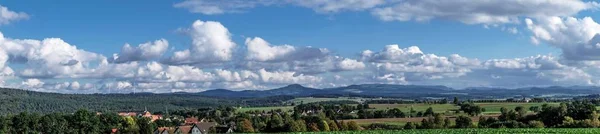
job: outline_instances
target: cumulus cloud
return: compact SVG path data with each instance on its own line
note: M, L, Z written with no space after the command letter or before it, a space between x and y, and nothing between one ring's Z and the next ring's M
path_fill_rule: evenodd
M175 52L172 56L165 60L166 63L171 64L188 64L211 63L215 63L229 61L232 59L233 52L236 45L231 39L231 33L229 33L228 29L219 22L211 21L205 21L197 20L192 24L191 28L184 30L189 34L192 39L192 43L189 49L184 50Z
M89 65L92 62L99 62L107 59L104 56L94 53L79 49L75 46L69 44L58 38L49 38L42 40L38 40L26 39L28 40L10 39L5 38L0 41L0 48L3 49L5 54L0 54L1 55L8 55L10 61L20 63L24 63L28 66L23 70L17 73L19 76L33 78L44 78L67 77L84 77L89 75L91 71ZM1 64L5 64L6 60L0 59Z
M120 63L135 61L145 61L155 59L161 57L168 48L169 44L167 40L163 39L161 39L153 42L149 42L141 44L135 48L128 44L125 44L122 48L120 53L118 54L114 54L113 59L112 57L113 62Z
M562 49L562 56L542 55L521 58L480 60L455 54L444 56L424 52L417 46L402 48L398 45L388 45L378 51L365 50L353 57L342 57L324 48L319 48L284 44L274 45L259 37L245 38L245 49L239 49L232 39L232 35L227 28L218 22L197 20L188 28L181 30L191 37L191 43L189 48L166 54L169 44L166 39L162 39L133 46L125 44L119 53L107 58L103 55L83 50L58 38L34 39L11 39L0 33L0 85L6 86L5 82L12 82L17 87L40 91L78 93L103 92L108 93L147 92L195 92L216 88L239 89L266 89L291 84L301 84L313 87L325 87L372 83L445 85L462 87L473 86L532 86L565 85L598 85L600 72L600 25L589 17L580 19L568 17L581 11L598 7L597 2L534 0L529 1L509 0L500 2L494 1L467 1L463 0L448 2L444 1L424 0L383 1L383 0L282 1L260 0L256 1L236 0L225 2L219 1L187 0L174 6L205 14L219 14L244 11L258 6L281 5L291 5L310 8L319 13L332 13L348 11L368 11L384 20L399 21L442 19L456 20L464 23L490 25L510 33L521 33L516 26L499 24L523 22L532 34L529 39L536 44L543 43ZM523 21L518 19L525 17L531 18ZM204 64L214 65L209 67Z
M582 19L578 19L573 17L548 17L544 18L538 18L534 20L532 19L526 19L527 28L534 34L531 37L533 43L536 44L543 42L555 47L560 48L564 57L571 60L600 60L600 25L590 17L586 17Z
M375 52L368 50L361 52L361 59L366 62L370 62L373 67L375 67L382 76L386 76L386 79L392 76L391 74L403 74L405 78L402 79L437 79L445 77L455 77L462 76L471 71L471 69L479 66L480 62L476 59L469 59L456 54L449 57L438 56L434 54L424 54L418 47L414 46L406 48L401 48L397 45L387 45L381 52Z
M29 17L29 15L25 13L21 12L17 12L9 10L8 8L1 5L0 6L0 25L5 25L15 21L23 20L24 19L28 19Z
M570 65L551 55L539 55L522 58L506 59L494 59L488 60L483 63L484 67L483 69L477 69L468 77L473 77L484 81L490 85L487 86L506 86L511 85L515 87L529 86L533 85L542 86L552 86L557 84L566 85L595 85L599 83L593 82L598 79L593 77L583 69L585 67L578 65Z
M358 70L363 69L367 66L364 63L353 59L344 59L340 61L336 64L336 67L340 70Z
M302 48L296 47L289 45L273 46L268 42L258 37L252 38L247 38L245 42L247 46L247 54L246 59L264 62L267 61L271 61L275 62L280 61L308 60L317 58L321 58L327 56L329 52L329 50L321 48L317 48L307 47Z
M570 16L576 14L581 11L600 7L597 2L586 2L578 0L504 0L500 1L486 0L477 1L465 0L444 1L436 0L404 0L396 3L392 6L377 8L372 11L372 14L386 21L425 21L433 19L443 19L456 20L468 24L491 24L514 23L519 23L519 17L537 17L560 16Z
M24 81L23 80L22 85L23 85L27 87L34 88L39 88L43 86L44 84L44 82L38 79L28 79Z
M303 84L315 83L319 83L322 79L321 77L314 76L295 73L296 72L282 71L271 72L264 70L266 69L262 69L258 71L258 75L260 76L260 81L264 83L279 84L290 84L294 83Z

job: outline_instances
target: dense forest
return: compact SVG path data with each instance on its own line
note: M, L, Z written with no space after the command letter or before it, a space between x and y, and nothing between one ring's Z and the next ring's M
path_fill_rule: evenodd
M69 94L47 93L13 89L0 88L0 114L14 114L22 112L47 113L58 112L72 113L80 109L87 109L91 111L143 111L146 109L150 111L165 111L171 109L175 110L182 109L195 109L204 107L227 106L264 106L279 105L283 102L294 98L290 96L275 96L263 98L228 98L208 97L193 93L181 93L159 94L146 93L130 94Z

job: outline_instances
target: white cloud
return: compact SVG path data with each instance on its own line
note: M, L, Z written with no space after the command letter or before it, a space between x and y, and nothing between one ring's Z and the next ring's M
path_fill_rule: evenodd
M364 63L353 59L344 59L342 60L336 64L337 68L341 70L358 70L363 69L367 66Z
M179 8L183 8L188 9L191 13L199 13L208 15L212 15L228 13L237 13L246 11L246 10L260 6L281 5L294 5L302 7L310 8L319 13L332 13L344 11L357 11L370 9L379 5L385 4L387 2L384 0L230 0L226 1L212 0L186 0L179 3L174 4L174 7Z
M161 57L168 48L169 44L167 40L163 39L161 39L153 42L149 42L141 44L137 47L136 48L132 47L128 44L125 44L122 48L120 53L113 56L112 60L117 63L121 63L135 61L145 61L155 59Z
M0 49L3 49L11 62L24 63L28 66L17 74L24 77L43 78L66 77L84 77L88 76L90 72L93 72L90 67L90 63L106 60L104 56L94 53L82 50L73 45L71 45L58 38L49 38L42 40L35 40L29 39L25 40L11 39L4 39L0 40Z
M319 83L322 79L323 78L315 76L300 74L293 72L280 71L272 72L267 71L264 69L262 69L258 71L258 73L260 77L260 81L264 83L277 84L296 84L296 83L300 84Z
M443 19L456 20L468 24L491 24L514 23L519 23L519 17L537 17L560 16L569 16L574 15L581 11L600 7L597 2L586 2L578 0L504 0L500 1L490 0L481 0L477 1L467 0L455 0L451 1L439 0L404 0L396 3L392 6L373 9L372 14L386 21L425 21L433 19Z
M359 11L373 8L375 7L386 3L386 0L297 0L290 0L291 3L300 6L310 8L314 10L319 13L333 13L343 11Z
M0 6L0 25L5 25L15 21L26 19L30 18L29 17L29 15L25 13L21 12L17 12L9 10L8 8L1 5Z
M246 59L250 60L263 61L269 61L284 57L285 56L290 56L289 54L296 50L296 48L292 46L288 45L276 46L271 46L271 44L261 38L257 37L253 38L246 38L245 45L246 43L248 51L247 54Z
M471 69L480 66L480 62L476 59L469 59L455 54L450 56L450 58L446 57L438 56L434 54L424 54L418 47L414 46L406 48L401 48L397 45L387 45L381 52L375 52L368 50L362 52L361 55L363 61L368 62L375 68L377 72L383 76L390 76L390 74L404 73L403 77L409 77L407 78L402 78L407 80L430 79L436 79L446 77L457 77L462 76L471 71ZM388 77L383 77L387 79Z
M323 58L329 54L329 50L321 48L304 47L304 48L295 47L290 45L272 46L271 44L259 37L249 38L245 40L248 50L246 59L251 60L265 62L265 61L269 62L302 60L309 60L319 58Z
M44 82L38 79L28 79L24 81L23 80L22 85L23 85L30 88L41 88L44 84Z
M166 68L166 72L165 74L168 79L169 82L177 82L181 81L186 82L209 82L213 80L215 76L211 73L209 72L205 72L201 69L190 66L184 66L186 65L182 66L169 66Z
M575 60L600 60L600 46L596 44L600 43L600 25L590 17L586 17L582 19L579 19L571 17L547 17L543 18L538 18L534 20L530 19L525 20L527 27L533 34L531 37L532 43L537 44L541 42L547 43L552 46L562 49L562 54L566 59Z
M532 56L523 58L505 59L492 59L484 62L485 67L481 69L475 69L474 72L466 77L474 77L472 78L482 80L490 86L502 86L504 87L509 86L513 87L534 86L574 85L594 85L599 83L593 83L592 81L599 79L594 77L593 77L584 70L584 66L578 65L570 65L566 63L562 63L559 58L549 55L540 55L536 56ZM493 76L491 77L481 77L483 76Z
M242 12L247 9L262 5L270 5L278 1L274 0L230 0L226 1L214 0L186 0L179 3L174 4L174 7L179 8L183 8L187 9L191 12L196 13L200 13L210 15L229 13Z
M226 27L224 27L221 23L213 21L204 21L198 20L193 23L191 28L186 30L192 39L192 44L190 48L182 51L178 51L174 53L171 57L166 60L166 63L173 64L193 64L210 63L214 63L230 61L232 58L233 52L236 45L231 39L231 35Z

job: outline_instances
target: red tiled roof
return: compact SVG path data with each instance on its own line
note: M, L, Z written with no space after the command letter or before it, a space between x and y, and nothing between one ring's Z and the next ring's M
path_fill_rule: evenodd
M198 118L192 117L188 118L185 118L185 123L187 124L191 124L198 123L198 121L199 123Z
M189 134L192 128L192 126L179 126L176 131L177 132L178 131L182 133L183 134Z

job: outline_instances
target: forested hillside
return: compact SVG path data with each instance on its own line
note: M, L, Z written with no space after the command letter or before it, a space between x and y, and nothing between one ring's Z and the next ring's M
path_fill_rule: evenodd
M277 96L259 99L243 99L239 98L235 99L230 98L224 99L203 96L193 93L153 94L149 93L127 94L67 94L47 93L13 89L0 88L0 114L11 114L25 111L30 112L46 113L53 112L73 112L79 109L88 109L92 111L142 111L146 108L151 111L164 111L167 109L179 110L180 109L195 109L203 107L213 107L222 105L241 106L245 106L250 105L254 106L277 105L286 100L293 99L293 97L281 96Z

